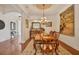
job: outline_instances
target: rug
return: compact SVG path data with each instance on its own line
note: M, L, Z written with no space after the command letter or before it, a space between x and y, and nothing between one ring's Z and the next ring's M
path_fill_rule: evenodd
M21 54L24 55L34 55L35 51L33 47L33 40L31 40L27 46ZM71 53L65 49L60 45L59 44L58 50L58 54L61 55L71 55ZM40 47L38 47L36 55L41 55L43 54L39 51L42 51L38 48ZM48 54L48 55L52 55L50 54ZM55 54L54 53L54 55L55 55ZM46 55L47 55L47 54L46 54Z

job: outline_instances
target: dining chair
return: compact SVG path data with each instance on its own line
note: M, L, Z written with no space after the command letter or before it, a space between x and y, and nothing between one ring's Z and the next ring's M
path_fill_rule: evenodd
M38 33L34 36L36 37L32 40L34 41L33 46L35 50L35 53L34 54L36 55L38 47L39 49L40 48L41 36L42 35ZM39 47L37 46L39 45Z
M41 47L42 54L46 54L44 53L49 54L51 51L52 55L54 52L57 56L58 52L57 52L59 44L58 38L59 40L59 34L60 36L59 32L53 31L55 32L51 31L53 32L50 32L50 36L51 35L56 38L54 38L54 39L46 44L42 44Z
M54 41L55 39L55 46L56 44L55 49L55 53L58 54L57 50L58 50L59 43L59 39L60 33L55 31L54 30L53 36L55 37Z

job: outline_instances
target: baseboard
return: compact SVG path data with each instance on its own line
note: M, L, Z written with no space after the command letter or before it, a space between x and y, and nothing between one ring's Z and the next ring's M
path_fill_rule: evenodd
M79 51L73 48L67 44L61 41L59 41L60 45L64 48L68 50L72 55L79 55Z

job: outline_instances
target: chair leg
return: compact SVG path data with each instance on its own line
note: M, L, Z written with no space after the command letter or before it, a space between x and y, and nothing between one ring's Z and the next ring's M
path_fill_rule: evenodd
M36 55L37 49L35 49L35 51L34 55Z
M58 45L56 45L55 52L57 56L58 54L57 49L58 51Z
M44 54L44 53L41 47L41 52L43 56Z
M40 43L40 47L42 55L44 55L44 52L41 46L41 45Z
M35 50L34 56L35 54L36 56L37 49L36 48L36 44L34 42L33 46Z
M52 56L53 54L53 49L52 51Z
M57 49L55 49L55 54L58 55Z

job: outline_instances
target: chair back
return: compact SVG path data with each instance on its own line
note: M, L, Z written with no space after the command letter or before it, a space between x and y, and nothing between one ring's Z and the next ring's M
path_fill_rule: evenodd
M54 31L50 31L50 35L54 36L57 40L58 39L60 34L59 32Z
M55 32L54 35L55 38L58 39L60 34L59 32Z

